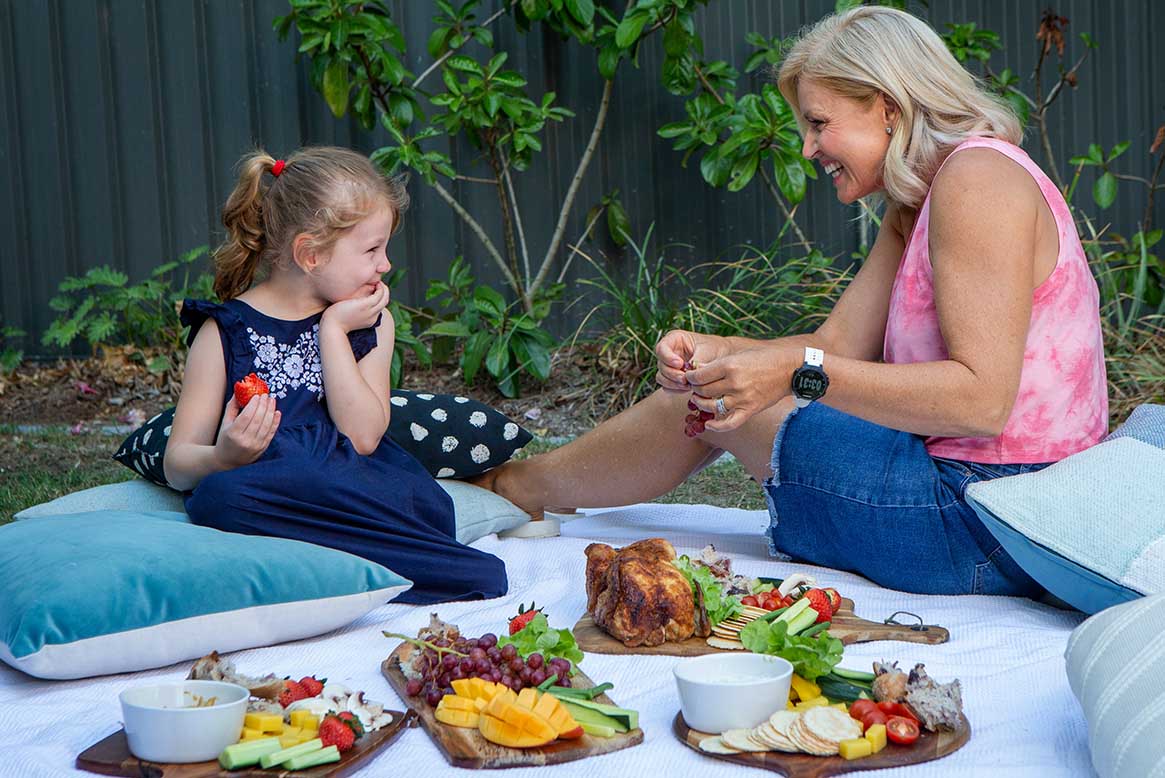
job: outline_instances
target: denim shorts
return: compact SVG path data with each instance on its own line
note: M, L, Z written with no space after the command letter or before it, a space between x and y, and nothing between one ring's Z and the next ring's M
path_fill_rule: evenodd
M771 551L803 562L857 573L882 586L917 593L1040 596L1044 590L1019 567L977 517L964 496L970 483L1042 469L1046 464L986 464L931 457L920 436L880 426L816 403L789 415L774 439L771 478L764 483L772 522L769 530Z

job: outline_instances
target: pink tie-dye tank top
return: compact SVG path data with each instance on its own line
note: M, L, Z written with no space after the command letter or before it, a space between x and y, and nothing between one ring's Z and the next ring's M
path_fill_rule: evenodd
M975 137L963 142L954 151L978 147L994 148L1026 169L1036 179L1058 226L1059 252L1055 269L1033 292L1031 317L1017 398L1002 433L995 437L930 437L925 442L931 456L987 463L1032 463L1057 461L1097 443L1106 434L1108 415L1107 383L1099 311L1099 294L1067 205L1054 184L1020 147L994 138ZM893 284L884 344L884 362L902 364L945 360L950 358L941 333L935 304L928 226L931 199L928 194L920 210Z

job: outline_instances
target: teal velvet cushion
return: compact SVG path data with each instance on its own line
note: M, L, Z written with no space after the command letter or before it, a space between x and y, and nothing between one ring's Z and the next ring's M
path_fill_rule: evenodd
M967 498L981 519L1017 563L1052 594L1088 614L1146 595L1165 591L1165 451L1130 435L1119 435L1037 472L976 483L967 488Z
M184 514L175 512L94 511L19 521L0 527L0 660L31 675L46 678L77 678L157 667L201 656L214 649L224 652L300 639L339 628L406 591L412 583L382 566L342 552L297 541L226 533L188 523Z
M28 519L60 514L104 510L167 511L180 512L182 520L186 520L182 494L138 477L128 481L95 487L65 495L49 502L27 508L16 514L15 519ZM443 478L436 481L452 498L455 509L457 539L462 543L469 544L487 535L512 529L529 521L529 515L504 498L492 492L465 482Z
M1106 610L1089 618L1073 631L1066 649L1066 669L1071 688L1079 702L1088 723L1090 750L1094 767L1101 778L1124 778L1134 776L1165 778L1165 754L1161 741L1165 726L1165 647L1161 638L1165 631L1165 595L1154 595Z

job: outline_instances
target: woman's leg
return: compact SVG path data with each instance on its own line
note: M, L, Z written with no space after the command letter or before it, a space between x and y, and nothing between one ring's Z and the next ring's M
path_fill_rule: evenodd
M684 417L689 413L686 394L658 391L565 446L526 460L512 461L481 476L473 483L493 490L538 517L545 506L604 507L647 501L665 494L725 451L732 453L759 483L769 476L772 446L776 431L793 406L790 397L754 417L736 430L688 438L684 432Z

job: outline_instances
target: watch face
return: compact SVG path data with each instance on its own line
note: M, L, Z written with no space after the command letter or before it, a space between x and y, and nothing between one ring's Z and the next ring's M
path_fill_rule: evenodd
M803 399L812 400L818 399L824 395L829 383L825 374L820 369L802 366L793 375L792 388L795 396Z

